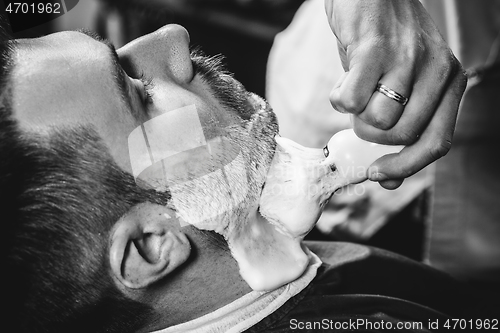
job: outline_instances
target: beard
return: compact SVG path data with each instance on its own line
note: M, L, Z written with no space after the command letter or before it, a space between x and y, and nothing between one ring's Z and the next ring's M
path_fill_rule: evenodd
M267 172L275 152L276 143L274 137L279 130L275 115L267 103L256 95L248 92L221 66L221 57L205 57L195 50L192 54L193 66L197 75L203 80L226 111L237 116L238 121L217 129L218 135L207 140L208 152L200 152L193 162L198 170L205 170L201 176L193 177L186 181L168 186L171 195L170 208L175 210L182 225L191 225L200 230L213 231L225 237L241 229L250 212L256 210Z

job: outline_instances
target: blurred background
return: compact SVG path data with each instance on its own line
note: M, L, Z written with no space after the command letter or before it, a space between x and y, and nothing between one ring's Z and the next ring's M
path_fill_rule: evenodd
M371 182L351 186L333 196L315 230L309 234L308 239L349 241L378 246L430 264L489 292L500 289L500 175L499 171L500 115L500 0L430 0L422 1L469 76L469 83L461 105L453 147L448 155L408 180L396 191L388 191ZM224 54L228 68L249 90L268 98L279 118L280 134L306 146L322 148L333 134L351 126L348 116L335 112L328 100L329 92L343 71L337 52L337 42L328 25L323 8L324 0L80 0L74 9L49 23L15 34L16 38L35 37L62 30L90 29L111 40L117 48L168 23L182 24L189 31L192 45L199 45L207 55Z
M236 75L237 79L244 83L247 89L263 96L265 92L265 78L267 58L275 35L284 29L291 21L295 12L304 0L80 0L76 6L66 14L46 24L15 34L16 37L34 37L57 31L85 28L94 30L102 36L111 40L117 48L138 37L156 30L166 24L173 23L181 24L189 31L192 45L200 45L206 54L225 54L228 69Z

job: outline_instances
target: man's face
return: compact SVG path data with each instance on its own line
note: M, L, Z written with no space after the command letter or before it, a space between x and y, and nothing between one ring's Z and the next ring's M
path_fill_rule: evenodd
M168 187L172 193L172 203L182 218L205 229L215 229L222 234L230 222L243 217L248 208L256 205L274 149L274 136L278 130L274 116L263 101L245 91L241 85L228 76L213 69L200 58L191 59L189 48L189 36L184 28L172 24L133 41L113 53L109 46L83 33L73 32L56 33L39 39L20 40L12 80L13 109L22 129L49 135L52 130L80 126L91 126L98 132L118 166L135 176L134 164L144 156L135 155L136 146L132 134L142 130L143 139L160 138L158 142L148 142L148 152L153 157L152 147L156 144L160 150L167 150L171 144L177 148L177 154L171 154L161 162L161 168L152 166L148 171L162 170L156 181L163 179L165 183L150 184L158 190ZM169 116L175 113L178 124L193 124L187 121L188 115L197 118L198 132L202 131L204 147L182 151L183 145L192 148L189 144L194 124L186 129L169 126ZM201 224L204 219L210 219L210 224ZM171 133L174 129L179 132L174 137ZM161 141L166 137L170 138L168 143ZM148 123L156 126L145 127Z

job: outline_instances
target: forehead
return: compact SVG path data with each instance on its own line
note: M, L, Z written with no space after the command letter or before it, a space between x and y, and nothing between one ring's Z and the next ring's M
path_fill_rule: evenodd
M105 54L108 48L104 44L99 42L87 35L76 31L66 31L48 35L43 37L30 39L17 39L19 61L25 59L36 60L38 65L43 64L51 65L51 60L70 61L80 59L86 61L95 61L101 59Z
M74 32L62 32L35 39L19 39L15 54L14 67L11 77L12 97L15 113L22 126L37 127L50 124L56 126L62 122L79 122L84 121L91 115L70 111L74 110L89 109L93 107L111 107L101 104L106 103L105 99L95 99L96 94L101 90L112 87L112 78L110 74L109 50L107 46L82 33ZM62 111L67 117L60 117Z

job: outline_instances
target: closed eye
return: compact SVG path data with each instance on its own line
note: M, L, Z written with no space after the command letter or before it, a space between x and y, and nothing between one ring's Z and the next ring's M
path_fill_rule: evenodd
M143 85L144 97L144 101L147 105L148 104L152 103L153 99L153 90L154 86L153 79L149 77L145 77L143 73L140 78L140 82L141 81Z
M153 79L145 76L144 74L141 74L138 79L132 79L134 83L134 86L142 102L146 105L151 104L153 101L153 90L154 86Z

